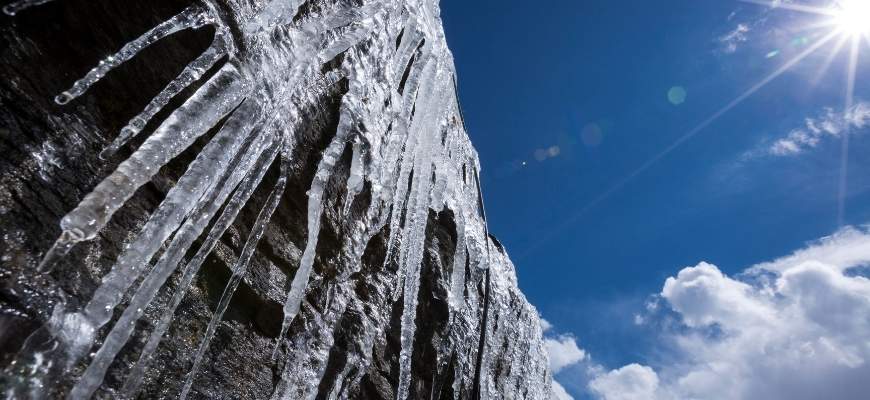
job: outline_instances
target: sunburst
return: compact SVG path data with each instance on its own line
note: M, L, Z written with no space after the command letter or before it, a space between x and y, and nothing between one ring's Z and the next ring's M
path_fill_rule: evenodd
M830 48L830 52L820 67L816 82L822 77L846 44L850 44L849 58L845 94L845 111L847 119L854 104L854 92L859 55L862 40L870 45L870 0L841 0L830 2L825 7L778 0L772 1L754 0L736 0L742 2L765 6L775 10L792 11L815 15L818 19L805 28L823 31L818 35L812 35L816 38L792 58L782 63L773 71L760 79L736 97L625 176L612 184L604 191L580 208L558 225L531 245L520 257L525 257L560 231L574 225L579 218L617 192L644 172L756 93L815 53L826 48ZM843 225L844 218L849 142L849 132L845 131L843 135L837 210L838 224ZM778 50L769 54L779 54Z
M797 3L784 3L780 1L741 0L745 2L768 6L775 8L809 14L818 17L818 21L812 26L829 31L811 50L814 51L838 37L827 59L821 66L817 80L825 73L835 57L848 42L849 50L845 92L844 111L847 120L854 104L854 94L858 62L863 41L870 45L870 0L836 0L824 7ZM849 132L850 124L847 124L847 131L842 134L842 141L841 158L837 214L838 224L842 225L844 221L845 199L846 195L849 147Z
M856 37L862 37L867 38L870 33L870 1L862 0L850 0L846 1L841 1L835 12L834 19L835 26L844 33Z

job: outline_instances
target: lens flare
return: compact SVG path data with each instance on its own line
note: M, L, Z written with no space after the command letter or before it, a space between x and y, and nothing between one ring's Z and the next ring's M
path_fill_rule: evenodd
M764 6L771 10L793 11L815 16L817 20L808 26L810 31L791 42L794 48L802 49L798 54L784 62L776 69L724 106L625 176L613 183L601 193L530 245L519 257L524 258L552 239L556 234L575 225L578 219L617 192L644 172L754 94L801 62L810 61L813 54L824 49L830 50L820 67L815 82L821 79L841 51L848 43L849 49L844 110L850 110L854 104L854 92L856 80L860 75L857 70L862 40L870 44L870 0L853 0L823 1L827 6L810 5L821 1L799 0L735 0L739 2ZM841 166L837 210L838 222L841 227L844 223L849 145L849 132L842 134ZM675 104L685 100L685 92L676 87L669 92L669 100ZM779 49L765 54L768 59L783 55Z

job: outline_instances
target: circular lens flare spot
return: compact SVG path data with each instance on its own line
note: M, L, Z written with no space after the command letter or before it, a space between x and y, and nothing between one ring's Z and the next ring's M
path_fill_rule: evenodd
M667 96L670 103L674 105L679 105L685 102L687 95L686 89L681 86L676 86L671 88L668 92Z

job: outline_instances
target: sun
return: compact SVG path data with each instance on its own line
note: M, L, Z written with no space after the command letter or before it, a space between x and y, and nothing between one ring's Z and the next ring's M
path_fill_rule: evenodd
M810 29L817 29L823 32L816 35L816 40L808 44L801 52L740 96L720 112L726 111L768 83L824 47L830 48L827 59L821 64L818 76L821 77L829 68L833 60L844 47L848 47L848 55L845 90L844 113L850 113L854 105L856 81L858 77L864 75L858 73L859 61L864 43L870 45L870 0L796 0L792 1L780 0L736 0L742 2L766 6L770 9L788 10L812 15L818 18L817 23L810 25ZM849 134L842 134L841 160L837 211L838 222L842 227L845 204L849 147Z
M834 10L834 20L835 26L845 34L854 36L858 36L870 34L870 0L840 0Z

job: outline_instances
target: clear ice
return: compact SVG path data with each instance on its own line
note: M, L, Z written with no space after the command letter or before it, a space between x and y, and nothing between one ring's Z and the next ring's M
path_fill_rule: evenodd
M304 251L284 303L284 317L274 354L284 368L272 399L314 398L326 369L326 358L334 341L330 336L343 312L357 308L347 277L359 269L366 244L382 230L389 229L386 261L399 269L392 284L381 288L389 299L401 300L401 343L396 399L411 398L420 283L430 212L453 211L457 240L447 289L450 314L449 332L442 345L450 359L439 359L438 374L455 361L453 386L473 391L478 398L550 399L550 379L535 310L518 294L513 264L489 237L480 189L478 156L468 138L456 92L456 74L441 24L437 0L388 0L335 1L315 12L300 13L302 0L203 0L122 47L55 98L60 105L74 101L114 69L150 45L183 30L212 26L215 32L212 45L195 59L124 127L100 157L112 156L185 89L213 69L217 70L126 159L61 220L62 234L39 268L48 269L76 243L93 239L132 196L167 164L213 128L220 127L115 262L90 301L79 309L59 308L43 331L57 350L32 355L44 368L25 368L12 372L25 375L6 391L9 397L40 397L52 373L71 374L76 363L87 364L68 396L71 400L92 398L148 307L159 307L154 300L171 275L179 270L180 280L119 392L125 398L136 397L153 356L204 261L258 187L273 162L279 162L282 170L246 241L227 285L197 350L179 397L184 398L193 388L203 356L284 192L301 110L316 103L319 94L343 79L349 88L341 100L337 132L322 154L309 187ZM318 239L324 210L331 203L341 204L343 218L357 218L341 251L350 267L330 290L330 301L313 320L318 329L291 343L287 333L305 305L306 292L316 271ZM385 335L389 312L367 318L359 352L348 355L351 365L338 373L325 396L342 399L344 389L359 382L362 370L372 362L371 345ZM352 153L344 199L330 199L327 187L347 147ZM51 0L20 0L3 9L10 15ZM365 210L352 212L352 204L368 184L372 199ZM324 72L321 66L337 59L339 69ZM497 370L487 367L494 358L506 363ZM108 334L96 336L108 324Z

